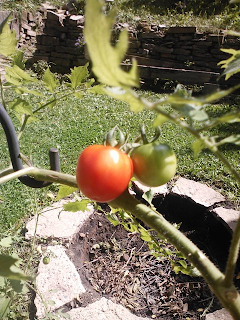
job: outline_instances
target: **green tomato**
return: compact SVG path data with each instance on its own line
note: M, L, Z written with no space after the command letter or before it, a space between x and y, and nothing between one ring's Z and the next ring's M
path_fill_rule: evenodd
M50 258L47 256L46 255L43 259L43 264L47 264L46 265L50 263Z
M131 153L131 157L133 164L134 175L137 180L143 184L150 187L155 187L160 186L168 182L175 175L177 166L177 160L174 152L168 145L164 144L152 143L142 145L133 149Z

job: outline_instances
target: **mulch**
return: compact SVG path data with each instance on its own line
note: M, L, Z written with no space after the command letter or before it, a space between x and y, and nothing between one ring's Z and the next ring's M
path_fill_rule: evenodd
M201 277L191 277L180 273L176 275L173 271L169 259L164 258L158 259L152 256L146 243L135 233L129 233L121 226L114 227L107 219L104 213L96 213L83 228L79 234L77 240L70 248L74 263L82 278L88 286L88 290L87 294L76 302L77 306L84 306L103 296L123 305L133 313L138 316L164 320L177 319L195 320L199 319L204 320L206 312L212 312L222 307L217 299L213 295L207 285Z

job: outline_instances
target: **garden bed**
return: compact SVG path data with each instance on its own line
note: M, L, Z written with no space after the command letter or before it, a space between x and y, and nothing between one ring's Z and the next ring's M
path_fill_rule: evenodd
M80 232L78 239L69 249L75 265L82 279L89 289L88 294L83 296L76 302L76 306L85 306L103 296L126 307L138 316L164 320L177 319L184 319L188 317L192 320L205 318L205 314L221 308L220 304L211 292L202 278L189 276L181 274L175 274L168 259L164 258L157 260L151 255L146 243L141 240L138 234L126 232L121 225L114 227L107 219L104 213L98 213L92 217ZM159 205L159 210L172 222L182 222L181 230L205 252L214 263L224 270L231 237L230 231L203 206L182 197L171 194L164 198L158 197L154 203Z

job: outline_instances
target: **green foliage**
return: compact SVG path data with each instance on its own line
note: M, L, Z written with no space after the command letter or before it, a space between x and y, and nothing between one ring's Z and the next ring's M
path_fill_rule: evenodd
M11 31L8 25L11 18L11 17L7 18L2 22L2 23L0 27L0 54L1 54L6 57L8 57L14 54L16 51L17 40L16 39L16 32L15 30Z
M107 85L116 87L121 86L125 87L130 86L139 86L139 81L137 71L137 66L136 61L133 61L133 65L130 71L126 72L121 69L120 64L124 57L128 46L128 38L127 31L125 30L121 32L118 40L114 48L110 43L111 35L111 27L115 20L115 11L107 15L99 15L102 9L102 2L98 2L91 0L89 0L90 6L87 6L85 14L86 20L84 31L84 35L87 42L87 45L93 64L92 68L99 80L101 82ZM92 23L95 19L99 19L98 23ZM94 47L98 46L98 51L95 53Z
M225 69L223 73L222 72L222 76L225 76L226 81L227 80L232 76L240 72L240 50L228 49L222 49L222 51L232 55L229 59L219 62L220 63L218 64L223 66L221 67Z
M88 210L88 204L92 203L91 202L91 201L87 199L82 199L84 200L78 200L74 202L69 202L63 205L63 207L65 211L76 212L80 211L84 212L84 211Z
M160 259L167 258L171 263L173 270L177 273L181 272L188 275L195 276L200 276L199 271L190 264L189 264L180 251L176 250L173 246L169 245L168 241L160 235L156 234L153 230L145 228L142 224L138 222L130 212L126 212L122 210L111 208L111 212L106 214L107 219L115 226L119 225L123 226L125 230L131 233L139 233L142 240L146 242L149 248L150 252L156 259ZM143 195L143 198L151 203L152 196L152 190ZM180 227L176 225L177 228Z

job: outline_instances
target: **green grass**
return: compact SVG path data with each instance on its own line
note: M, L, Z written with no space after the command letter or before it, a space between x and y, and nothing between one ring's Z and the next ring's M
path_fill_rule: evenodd
M148 4L148 1L143 1L115 0L113 4L109 4L109 7L118 7L118 22L127 22L132 25L136 25L139 20L144 20L154 24L166 25L166 27L175 26L196 26L199 32L204 32L208 31L213 32L219 32L220 29L229 30L239 30L240 22L239 9L239 5L230 5L221 7L220 13L214 15L214 6L210 11L210 13L206 14L205 10L207 8L205 4L199 14L198 10L199 4L192 5L197 12L195 14L192 9L188 9L181 8L180 2L176 2L174 7L173 3L168 3L167 1L163 1L163 5ZM2 5L5 10L12 10L20 13L24 10L36 12L44 1L40 0L5 0ZM63 0L51 0L47 2L59 8L60 8L67 2ZM77 10L79 14L84 14L84 0L78 0ZM175 9L167 9L172 6ZM220 9L217 5L215 9Z
M129 134L129 140L133 141L138 134L138 127L144 122L150 135L153 135L152 123L155 117L155 112L146 110L136 114L130 112L127 105L106 96L87 95L82 101L70 96L66 101L60 101L57 106L42 115L41 121L31 124L24 133L21 140L21 152L32 158L35 166L49 168L48 152L49 148L56 147L60 150L61 172L74 174L79 152L88 145L102 142L104 134L117 124L121 130ZM203 151L195 161L190 147L194 138L173 123L167 123L162 126L162 140L170 144L175 151L178 159L178 165L177 176L183 176L194 180L203 182L219 190L230 199L237 201L240 195L240 189L222 164L208 151ZM0 186L0 231L21 227L21 219L30 215L36 203L41 207L47 204L50 200L48 196L49 191L56 193L57 187L53 186L39 190L28 188L16 180ZM223 149L224 153L235 167L240 172L240 148L229 145ZM0 170L6 167L9 163L8 151L3 132L0 128L0 151L1 157ZM234 124L220 126L218 130L214 130L211 134L228 134L232 132L239 133L239 126ZM220 104L208 108L212 116L225 112L231 107L226 104ZM155 100L159 98L159 94L147 92L143 95ZM240 108L232 104L231 108Z

